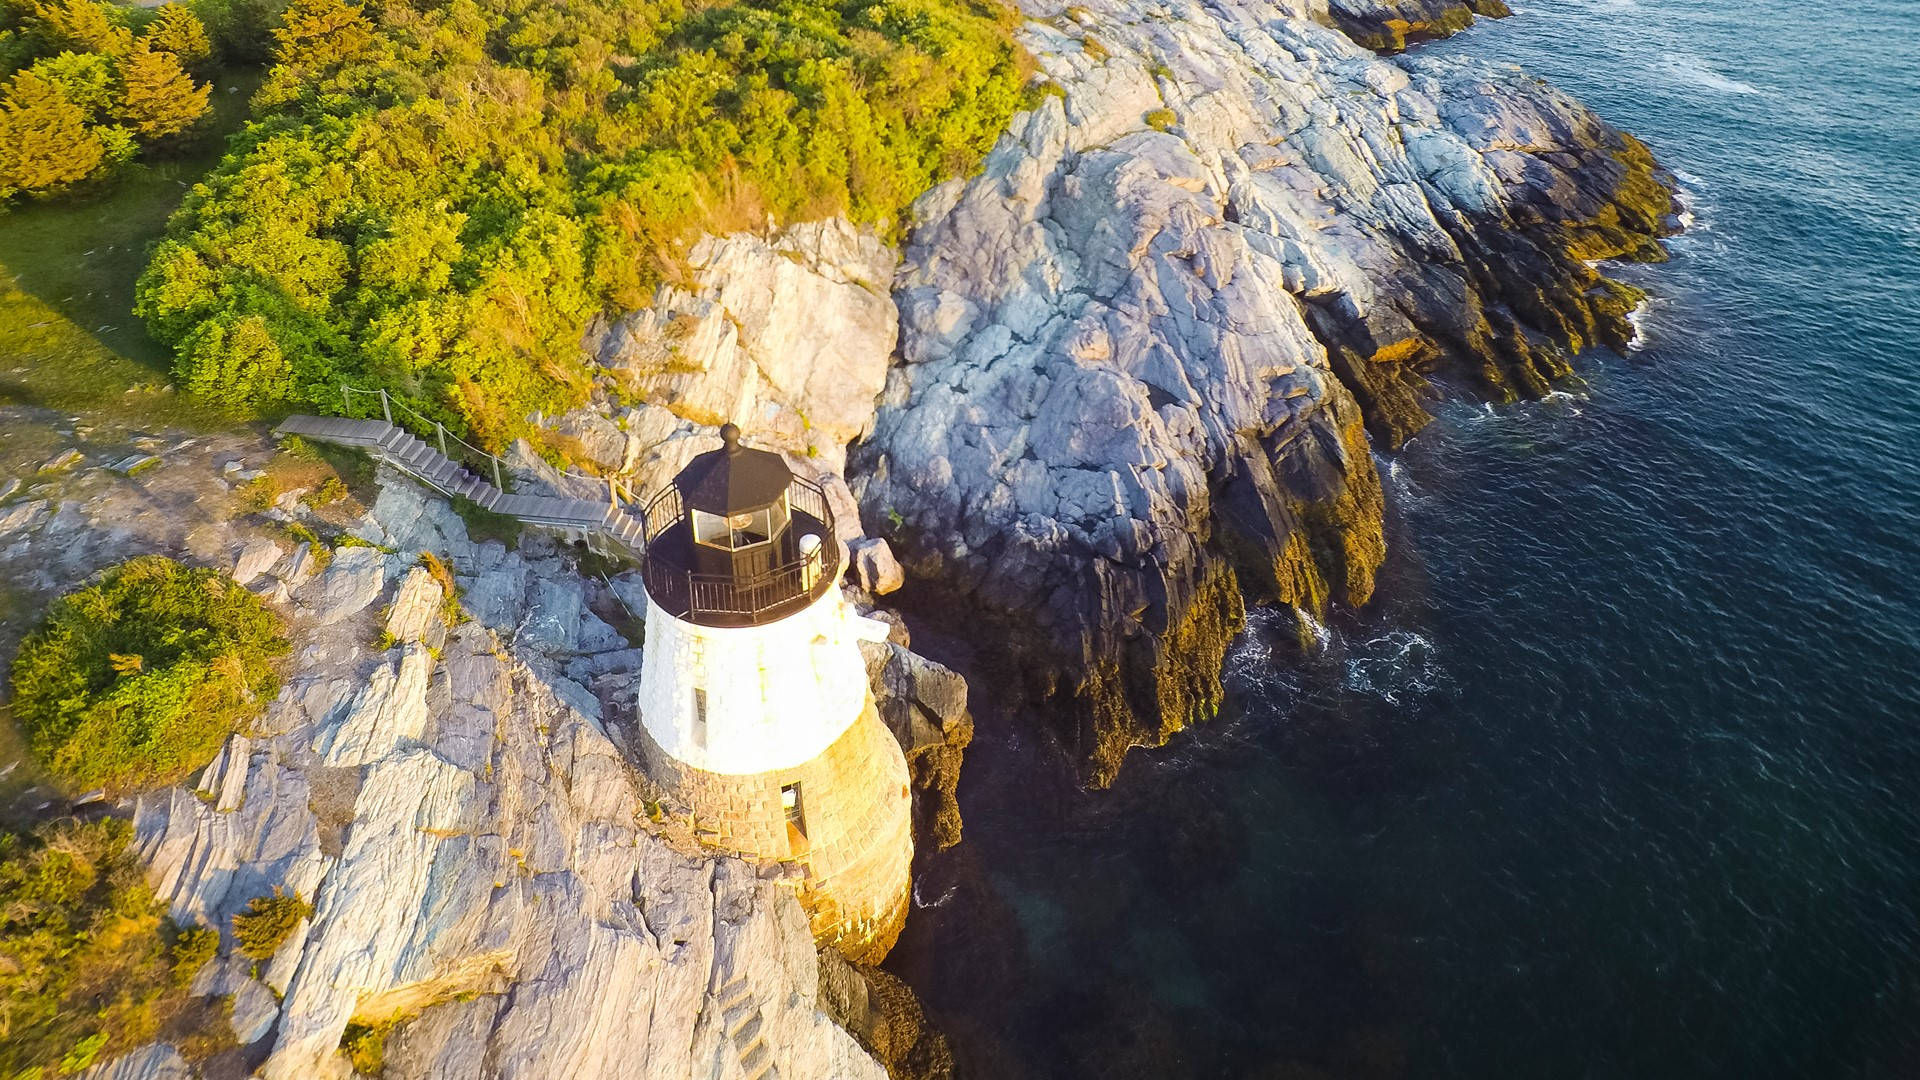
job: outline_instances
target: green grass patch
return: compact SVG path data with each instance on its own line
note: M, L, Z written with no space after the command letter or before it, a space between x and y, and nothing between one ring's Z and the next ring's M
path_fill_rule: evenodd
M469 539L476 543L488 540L497 540L510 550L517 547L524 524L515 517L490 511L469 499L458 496L448 496L451 506L455 513L465 523Z
M244 122L247 98L260 79L257 72L240 72L217 77L212 100L215 112L205 134L176 156L133 166L105 190L64 201L26 203L0 213L0 404L36 406L140 423L208 429L231 425L231 420L181 395L160 392L171 379L169 351L153 339L132 311L134 283L146 264L149 249L193 183L219 163L227 136Z

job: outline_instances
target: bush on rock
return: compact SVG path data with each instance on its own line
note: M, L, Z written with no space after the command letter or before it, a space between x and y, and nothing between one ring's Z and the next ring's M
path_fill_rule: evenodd
M278 617L231 578L207 569L191 569L162 556L145 556L108 570L99 581L55 602L41 627L23 642L12 669L15 717L31 747L54 778L77 789L104 787L120 790L173 782L204 765L241 723L262 711L279 686L273 660L288 649Z
M104 819L84 824L70 820L44 825L31 834L0 833L0 1076L66 1077L161 1035L186 1006L185 988L193 973L211 957L219 936L206 929L177 931L168 923L129 846L133 829L124 821Z
M270 960L303 919L312 916L313 908L298 896L284 894L277 889L272 895L254 897L246 911L233 917L236 944L240 952L254 960Z

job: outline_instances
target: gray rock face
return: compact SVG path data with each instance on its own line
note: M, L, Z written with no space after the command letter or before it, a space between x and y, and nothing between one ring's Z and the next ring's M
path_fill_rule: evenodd
M338 552L310 589L303 593L303 606L309 616L322 625L338 622L367 608L381 593L386 583L387 566L380 552L369 547L349 547Z
M896 281L903 363L891 372L872 435L852 453L849 472L867 520L886 531L912 577L965 609L992 615L1042 692L1068 692L1062 731L1096 784L1110 778L1128 744L1154 743L1217 706L1220 655L1239 623L1239 591L1317 611L1330 599L1364 602L1382 552L1379 485L1361 423L1390 446L1423 424L1427 373L1448 369L1496 394L1543 387L1560 362L1528 332L1578 342L1600 336L1596 276L1574 256L1573 222L1599 217L1628 179L1631 144L1570 99L1514 71L1430 58L1382 61L1321 24L1315 6L1187 0L1146 12L1117 0L1033 7L1023 37L1065 94L1017 118L978 176L928 193Z
M622 400L640 402L634 408L582 410L557 420L552 428L603 470L627 472L637 490L655 491L696 453L713 448L711 436L721 423L732 420L756 443L817 461L817 471L839 473L846 445L868 429L897 335L897 316L890 292L897 255L873 234L834 219L792 226L769 238L745 234L702 239L688 257L693 286L662 286L649 307L623 317L587 341Z
M135 1051L111 1062L91 1068L82 1074L83 1080L194 1080L194 1072L177 1050L165 1045L152 1045Z

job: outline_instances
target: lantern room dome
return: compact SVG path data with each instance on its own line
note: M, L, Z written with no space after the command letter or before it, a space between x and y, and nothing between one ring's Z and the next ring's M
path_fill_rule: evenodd
M696 456L674 479L685 508L718 515L730 515L762 508L779 501L794 480L791 470L779 454L740 445L740 428L730 423L721 427L722 448Z

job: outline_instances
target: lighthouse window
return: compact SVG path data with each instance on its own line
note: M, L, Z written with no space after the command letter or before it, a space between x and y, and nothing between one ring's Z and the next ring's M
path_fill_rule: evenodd
M779 500L768 506L727 514L718 514L696 509L691 511L694 539L706 546L737 550L767 543L787 526L790 517L786 495L782 494Z
M692 737L695 745L705 748L707 742L707 695L705 689L696 687L693 691L693 718Z
M800 784L783 785L781 789L782 803L788 827L790 844L797 846L804 845L806 837L804 815L804 808L801 796Z

